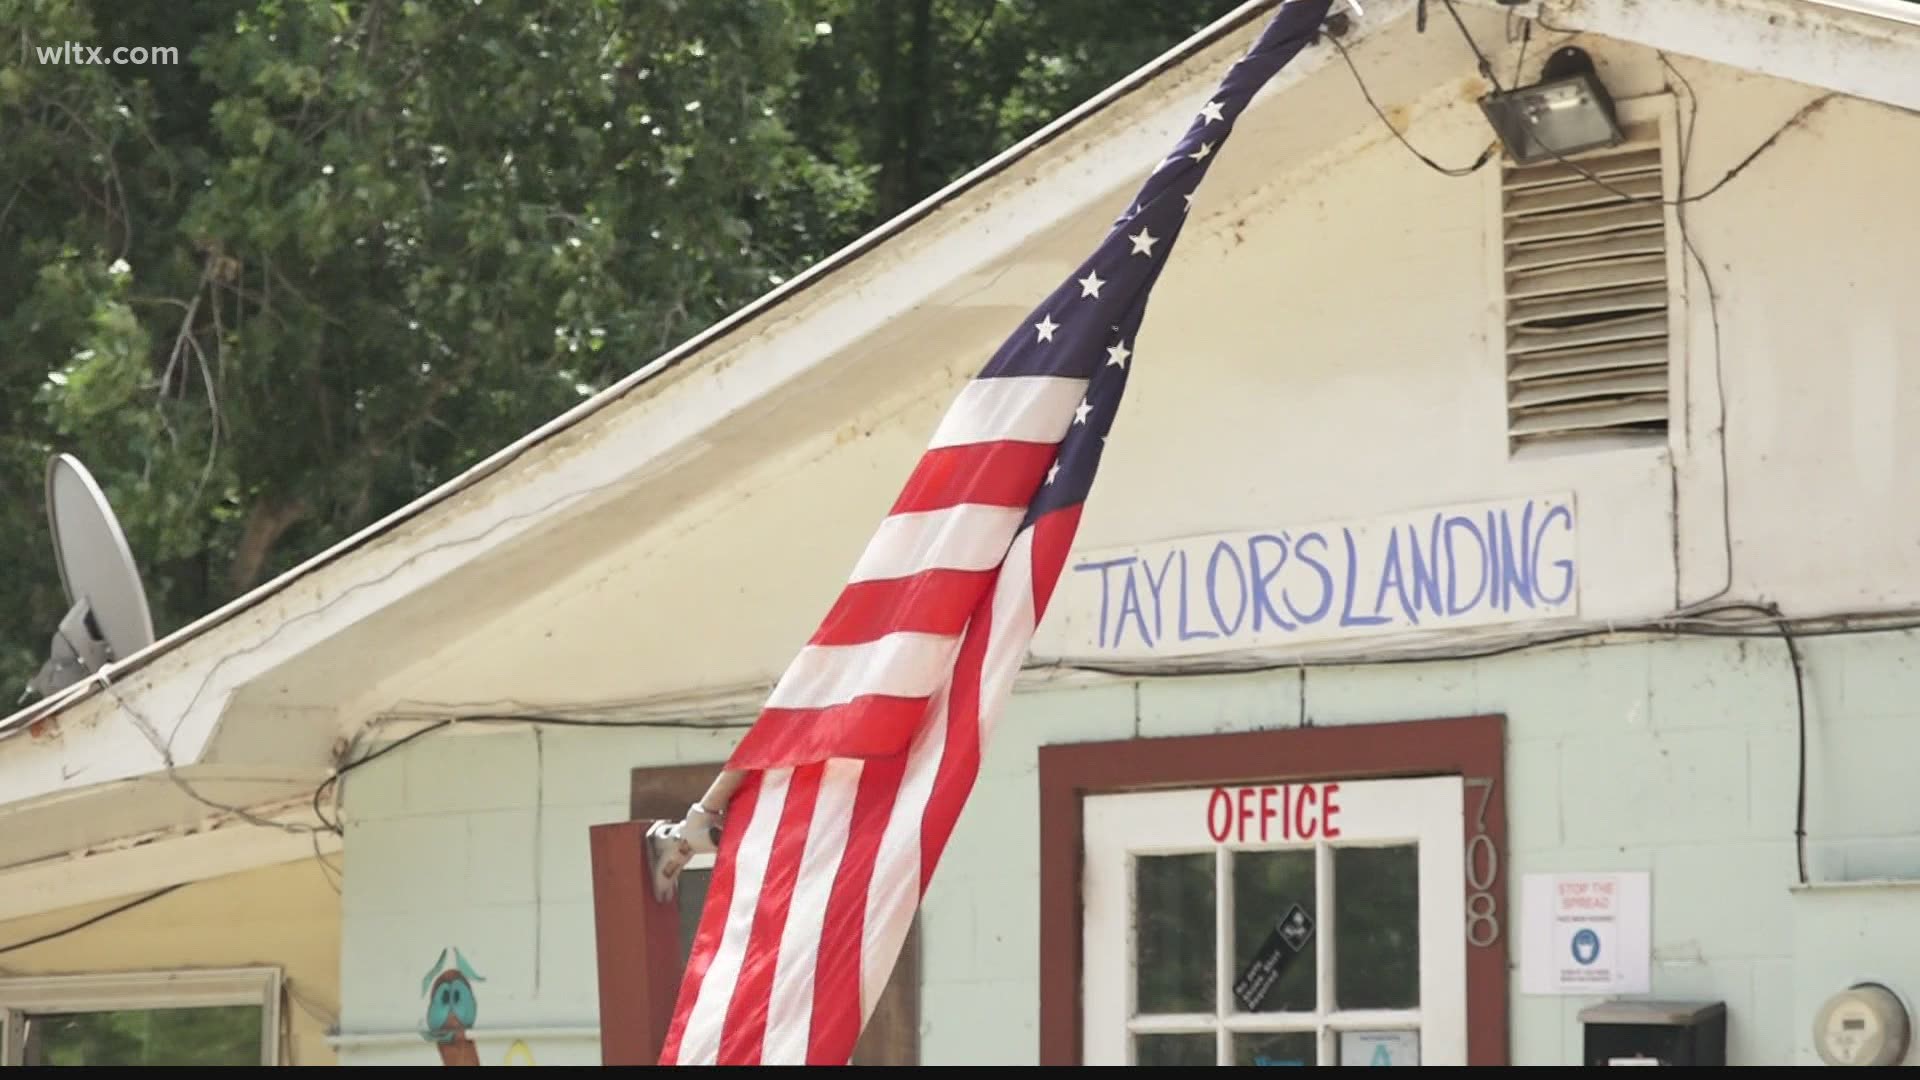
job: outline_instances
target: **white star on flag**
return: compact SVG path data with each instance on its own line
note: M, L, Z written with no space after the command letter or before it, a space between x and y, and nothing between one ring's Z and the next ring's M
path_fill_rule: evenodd
M1202 109L1200 114L1208 124L1224 119L1219 101L1209 101Z
M1089 271L1088 277L1077 279L1082 288L1082 298L1098 298L1101 287L1106 284L1095 271Z
M1053 333L1059 326L1051 321L1050 315L1045 315L1040 323L1034 324L1038 337L1038 341L1049 342L1053 340Z
M1152 247L1158 238L1153 237L1149 230L1143 227L1140 233L1132 235L1128 237L1133 246L1131 254L1152 256Z

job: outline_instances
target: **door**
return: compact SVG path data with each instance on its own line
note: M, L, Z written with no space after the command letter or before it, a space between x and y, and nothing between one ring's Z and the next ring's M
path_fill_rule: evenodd
M1463 780L1456 776L1414 779L1309 781L1088 796L1083 807L1083 1060L1089 1064L1191 1065L1464 1065L1467 1054Z

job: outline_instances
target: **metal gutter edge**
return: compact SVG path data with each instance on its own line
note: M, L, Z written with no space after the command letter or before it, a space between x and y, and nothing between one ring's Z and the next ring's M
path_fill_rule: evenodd
M1101 111L1143 87L1284 0L1250 0L1087 101L786 282L739 309L580 404L544 424L435 489L273 579L219 607L66 690L0 720L0 740L96 694L106 683L139 669L195 637L272 597L303 577L340 559L502 470L544 442L564 432L753 321L758 316L814 286L966 192L1007 169Z
M1920 3L1913 3L1906 0L1803 0L1803 2L1823 7L1891 20L1920 27Z

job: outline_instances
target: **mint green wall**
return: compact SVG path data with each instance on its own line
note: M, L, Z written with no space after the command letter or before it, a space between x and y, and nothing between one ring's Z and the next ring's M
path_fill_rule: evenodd
M1686 640L1539 650L1472 662L1392 665L1139 682L1021 694L1009 708L923 911L923 1059L929 1063L1030 1063L1037 1057L1038 819L1036 748L1044 743L1179 735L1299 724L1351 724L1498 712L1507 715L1510 850L1503 864L1503 932L1512 935L1523 872L1634 869L1652 872L1655 996L1725 999L1735 1063L1812 1062L1811 1016L1821 997L1856 978L1876 977L1908 996L1920 991L1919 888L1793 889L1796 737L1792 674L1779 640ZM343 1045L342 1062L434 1060L417 1035L420 981L442 946L458 945L481 976L479 1029L520 1028L540 1064L597 1061L595 968L586 827L623 818L630 767L722 759L726 735L551 729L428 736L349 777L342 981L343 1030L398 1033L393 1041ZM1807 640L1810 864L1817 882L1920 877L1920 802L1910 778L1920 743L1920 640L1909 634ZM1521 996L1515 948L1512 1044L1517 1063L1568 1064L1578 1061L1582 999ZM482 1064L501 1064L505 1043L482 1041Z

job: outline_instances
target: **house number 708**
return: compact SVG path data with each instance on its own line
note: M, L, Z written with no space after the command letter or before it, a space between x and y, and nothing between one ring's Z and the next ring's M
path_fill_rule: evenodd
M1475 947L1489 947L1499 940L1500 926L1496 901L1493 891L1499 875L1499 858L1496 845L1486 830L1486 813L1493 794L1493 780L1488 778L1467 778L1464 787L1480 792L1472 833L1465 848L1465 876L1468 893L1467 898L1466 938Z

